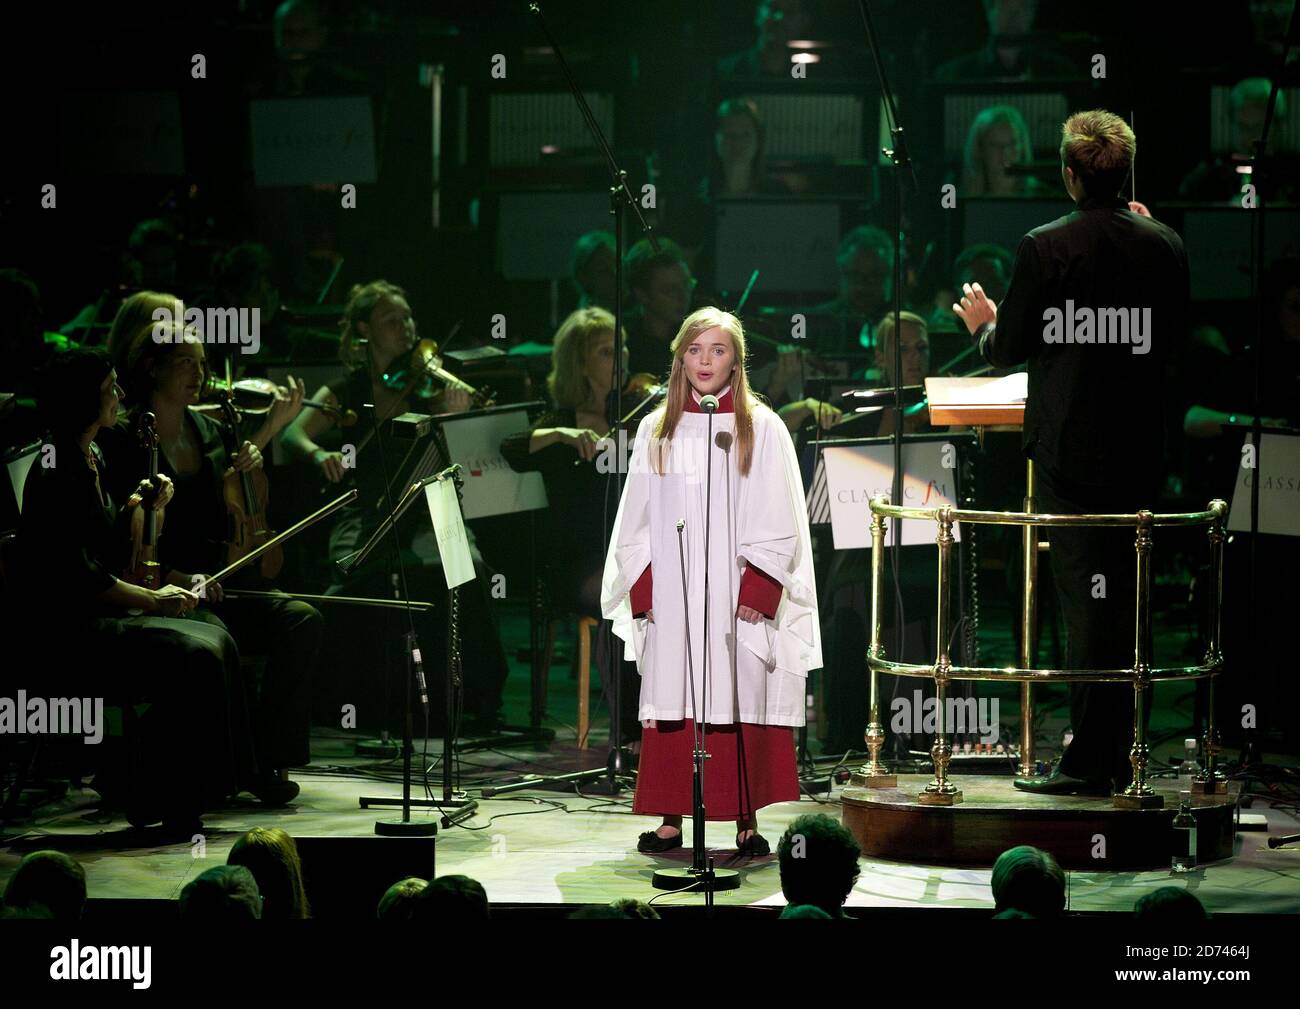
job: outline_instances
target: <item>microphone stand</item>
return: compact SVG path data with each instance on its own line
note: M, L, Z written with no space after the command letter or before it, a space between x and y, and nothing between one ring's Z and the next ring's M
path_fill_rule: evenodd
M610 211L615 223L614 378L615 417L623 417L623 359L624 348L623 309L624 210L631 208L643 233L648 238L656 252L660 252L660 245L627 187L627 173L618 166L607 140L569 68L557 41L548 26L539 3L532 2L529 7L556 58L559 67L610 174ZM605 651L603 672L611 700L610 751L606 768L562 776L569 780L578 781L606 775L605 789L610 795L621 792L619 777L628 777L627 754L622 745L621 710L622 650L614 645L614 635L608 634L609 647ZM623 469L620 437L616 436L615 443L619 450L619 462L609 477L615 482L616 498L621 501L623 486ZM603 531L607 551L613 531L607 526Z
M893 379L894 390L893 475L891 502L902 506L904 477L902 463L903 410L901 336L902 288L903 167L907 168L913 192L917 187L914 167L908 152L903 128L899 123L896 104L888 83L875 29L869 12L867 0L859 0L859 6L881 93L884 109L892 140L892 147L881 151L891 162L895 194L893 235L894 243L893 314L894 318ZM891 521L891 556L895 594L895 661L903 661L903 638L904 622L901 586L901 519L894 517Z
M689 604L682 534L686 522L679 519L676 525L679 549L679 563L682 580L683 608L689 683L693 718L693 860L690 869L675 868L655 870L651 884L657 889L703 891L706 896L706 908L712 913L714 891L739 888L740 872L731 869L715 870L712 856L706 856L705 838L706 818L704 795L704 762L710 755L705 751L708 716L709 652L709 580L711 527L711 476L713 445L713 415L719 405L716 396L708 395L701 398L700 404L709 417L706 445L706 502L705 517L703 655L702 682L704 700L702 721L695 682L689 624Z

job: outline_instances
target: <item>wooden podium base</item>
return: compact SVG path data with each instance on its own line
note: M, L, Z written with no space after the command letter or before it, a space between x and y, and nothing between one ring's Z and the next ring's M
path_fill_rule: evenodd
M1169 869L1174 843L1172 821L1179 808L1177 783L1162 779L1151 783L1164 799L1163 809L1116 809L1110 797L1046 796L1016 791L1010 777L961 775L949 779L962 790L961 802L949 805L927 804L917 797L932 778L927 775L898 775L898 788L873 790L846 788L842 795L842 818L868 857L915 864L991 867L1003 850L1020 845L1033 845L1051 853L1064 868L1089 871ZM1193 795L1193 814L1197 820L1198 862L1218 861L1233 856L1235 794Z

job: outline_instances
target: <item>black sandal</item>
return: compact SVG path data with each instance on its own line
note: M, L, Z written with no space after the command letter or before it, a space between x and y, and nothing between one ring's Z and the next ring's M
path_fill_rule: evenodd
M674 837L666 838L660 836L653 830L644 832L638 837L637 850L643 853L661 853L682 847L682 833L679 827L678 832Z

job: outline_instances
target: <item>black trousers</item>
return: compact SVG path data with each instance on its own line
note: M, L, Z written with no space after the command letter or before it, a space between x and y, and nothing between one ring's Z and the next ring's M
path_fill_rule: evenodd
M102 759L95 785L111 791L114 799L143 801L171 813L190 814L221 806L257 768L237 646L226 629L196 620L141 616L95 619L72 626L54 625L37 634L45 641L58 641L58 648L45 651L48 663L16 669L14 679L37 695L101 697L109 705L130 705L140 714L132 764Z
M1136 529L1052 527L1048 533L1050 564L1066 637L1066 668L1131 668L1135 659ZM1134 689L1128 683L1070 684L1070 705L1073 739L1061 761L1060 772L1076 778L1103 783L1113 779L1123 786L1132 778L1128 754L1133 742ZM1142 508L1156 510L1159 484L1149 479L1136 479L1104 487L1080 485L1046 467L1038 467L1037 509L1043 512L1065 514L1135 512ZM1145 724L1150 724L1151 694L1149 689L1144 704Z
M264 772L310 764L311 696L311 675L317 661L323 630L322 614L308 603L286 597L278 599L252 598L225 599L194 611L198 618L228 631L238 644L243 656L259 654L267 656L267 665L260 684L244 676L258 762Z

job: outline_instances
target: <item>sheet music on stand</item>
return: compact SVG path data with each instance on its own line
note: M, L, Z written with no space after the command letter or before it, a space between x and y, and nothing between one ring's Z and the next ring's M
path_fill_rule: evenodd
M1257 468L1239 465L1227 525L1228 531L1241 532L1250 530L1251 479L1256 476L1260 478L1259 533L1295 537L1300 535L1300 508L1296 508L1295 493L1300 484L1300 430L1263 429ZM1245 447L1252 443L1249 431L1243 441L1243 460Z
M530 410L543 408L544 404L535 401L436 415L404 414L393 420L430 426L427 432L411 442L394 470L393 496L397 497L413 484L457 462L464 468L463 513L467 520L548 507L545 489L540 473L515 473L500 454L500 443L507 436L528 427Z

